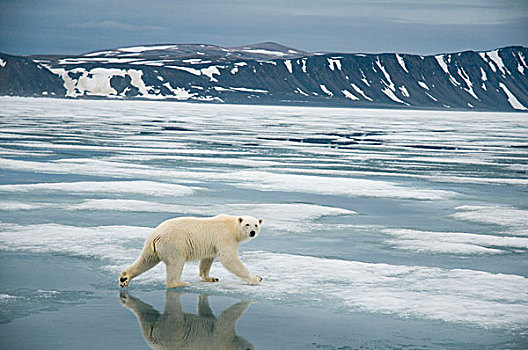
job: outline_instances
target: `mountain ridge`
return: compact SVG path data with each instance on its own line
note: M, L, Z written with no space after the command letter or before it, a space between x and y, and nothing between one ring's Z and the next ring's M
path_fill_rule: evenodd
M107 98L171 100L226 103L289 104L353 107L413 108L512 111L526 111L528 104L528 47L510 46L487 51L467 51L424 56L401 53L366 54L360 53L314 53L296 49L273 42L265 42L229 48L205 44L160 44L133 46L88 52L78 56L54 55L16 56L0 54L0 95L35 96L51 96L77 98ZM30 81L41 82L33 87L27 87ZM35 78L36 69L44 73ZM35 66L30 69L31 61Z

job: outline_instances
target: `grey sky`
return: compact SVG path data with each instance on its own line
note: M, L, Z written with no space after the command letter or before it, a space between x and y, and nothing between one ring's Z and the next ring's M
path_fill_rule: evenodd
M486 50L509 45L528 45L528 0L495 0L444 1L434 0L356 1L334 0L319 1L187 0L0 0L0 51L13 54L76 54L101 49L143 44L168 43L206 43L224 46L237 46L266 41L272 41L309 51L366 52L394 52L428 54L466 50Z

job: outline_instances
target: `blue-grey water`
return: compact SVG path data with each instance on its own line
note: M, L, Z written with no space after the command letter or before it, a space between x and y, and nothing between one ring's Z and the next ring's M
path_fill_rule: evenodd
M518 349L528 348L528 115L524 113L495 113L340 109L118 101L40 99L0 97L0 347L5 348L70 348L309 349ZM259 238L240 246L241 259L251 272L264 278L260 286L247 286L216 262L210 275L221 278L219 283L200 283L197 262L186 265L182 279L191 286L167 291L163 264L133 280L127 291L119 291L117 278L121 269L135 260L148 233L163 220L179 216L209 216L221 213L251 215L265 219Z

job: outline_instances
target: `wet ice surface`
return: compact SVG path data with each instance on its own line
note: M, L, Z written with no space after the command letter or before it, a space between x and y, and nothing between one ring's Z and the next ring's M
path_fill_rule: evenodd
M200 283L195 262L185 267L183 279L192 283L187 292L256 302L241 318L241 323L262 321L276 339L283 338L285 348L338 348L342 346L377 348L412 346L427 348L497 347L522 348L527 343L528 313L528 173L528 123L526 114L336 109L116 101L79 101L40 99L2 98L0 140L0 242L3 256L31 253L34 259L58 258L69 261L86 261L88 273L96 276L88 287L67 287L60 275L50 277L50 288L18 281L15 274L5 274L0 291L0 321L6 330L18 323L44 321L51 310L75 308L117 290L117 274L137 257L145 236L164 219L183 215L206 216L222 213L247 214L264 218L263 230L257 240L241 246L241 258L252 272L265 278L259 287L246 286L215 262L211 274L221 279L215 284ZM148 304L164 297L164 266L159 266L131 282L130 294L144 293ZM298 320L276 327L279 318L285 319L284 306L290 314L306 316L310 309L313 322L337 323L317 331L319 339L296 337L304 323ZM355 332L351 329L365 323L382 324L395 336L382 339L374 330ZM243 336L267 348L276 348L248 330ZM439 331L449 332L450 336L433 336ZM108 303L120 303L116 296Z

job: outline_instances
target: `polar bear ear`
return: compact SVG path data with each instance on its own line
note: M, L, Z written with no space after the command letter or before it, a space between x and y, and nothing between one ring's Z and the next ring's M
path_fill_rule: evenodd
M261 217L258 221L260 225L261 223L262 225L263 220Z
M242 223L243 222L243 218L241 217L239 217L238 220L239 223Z

